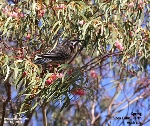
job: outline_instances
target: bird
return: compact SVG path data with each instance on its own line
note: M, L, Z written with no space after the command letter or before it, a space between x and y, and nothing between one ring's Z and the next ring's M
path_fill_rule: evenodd
M43 65L47 64L54 65L62 64L67 63L65 62L71 59L74 48L74 44L75 46L76 42L68 42L64 45L60 45L62 44L57 45L54 49L49 51L46 53L38 54L35 56L34 63L37 64Z

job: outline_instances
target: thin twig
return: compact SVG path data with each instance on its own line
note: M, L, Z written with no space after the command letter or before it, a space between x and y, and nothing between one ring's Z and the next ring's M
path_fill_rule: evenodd
M48 103L45 103L43 107L42 108L43 120L43 122L44 126L47 126L47 120L46 111L46 107Z

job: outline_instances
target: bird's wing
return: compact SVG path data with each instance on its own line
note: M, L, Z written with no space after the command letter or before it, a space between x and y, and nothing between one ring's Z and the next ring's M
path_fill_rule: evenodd
M37 64L41 64L41 65L51 62L53 60L46 58L42 58L35 60L35 62L33 63Z
M69 58L70 56L70 55L67 50L66 50L63 48L57 47L59 48L55 48L55 49L51 51L41 55L41 57L46 58L48 58L52 60L64 60Z
M52 62L50 63L55 62L59 62L57 63L62 62L63 62L68 59L70 58L70 54L66 51L62 50L64 49L55 50L57 49L53 50L50 52L42 54L37 55L35 58L35 62L33 63L38 64L44 64L49 63Z
M63 51L62 53L60 52L58 53L48 53L40 55L40 57L44 58L48 58L53 60L57 59L55 60L60 59L64 59L66 55L66 53L65 55ZM68 54L67 53L67 55L68 55Z

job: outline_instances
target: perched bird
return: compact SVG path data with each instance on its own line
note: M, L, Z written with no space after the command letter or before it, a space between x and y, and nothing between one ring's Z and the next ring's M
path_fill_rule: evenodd
M57 48L52 49L54 50L49 51L46 53L36 55L35 60L34 64L35 62L35 64L39 64L43 65L48 64L54 65L63 64L67 61L71 59L74 48L75 42L68 42L64 45L59 45L55 47Z

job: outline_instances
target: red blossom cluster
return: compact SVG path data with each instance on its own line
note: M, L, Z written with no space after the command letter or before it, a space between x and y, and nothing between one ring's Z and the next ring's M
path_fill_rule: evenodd
M39 18L43 17L46 12L46 7L43 3L42 5L36 4L36 10L38 14L38 17L41 17Z
M124 48L121 43L117 40L115 41L115 45L119 50L123 51L124 49Z
M144 0L139 0L138 3L138 9L142 9L144 4ZM132 2L128 4L129 9L130 8L134 8L135 5L136 7L136 3Z
M57 73L59 74L52 74L46 81L46 85L50 85L56 80L59 78L62 78L64 75L61 73Z
M81 96L85 95L85 91L82 89L77 89L73 91L72 94L76 95L80 95Z
M46 81L46 85L50 85L59 77L55 74L52 74Z
M18 49L15 49L17 50L13 49L17 52L15 52L16 54L17 55L13 58L19 59L23 59L24 57L24 53L22 48Z
M26 39L30 39L31 35L30 37L30 34L27 34Z
M133 32L131 30L129 33L132 38L133 36Z
M18 8L16 8L12 10L9 9L11 8L7 6L3 9L3 13L10 17L17 18L19 17L24 18L24 14L20 12L20 9Z
M73 73L73 69L70 69L68 72L69 76L70 75Z
M78 25L82 25L81 26L85 24L85 22L86 21L82 20L78 22L80 24Z
M26 71L22 73L22 77L23 77L27 76L27 72Z
M132 2L128 4L128 7L133 8L134 7L134 3Z
M93 78L97 78L98 76L95 70L91 70L90 72L90 76Z
M54 7L54 9L61 10L61 9L65 9L66 7L66 5L65 4L61 4L59 5Z

